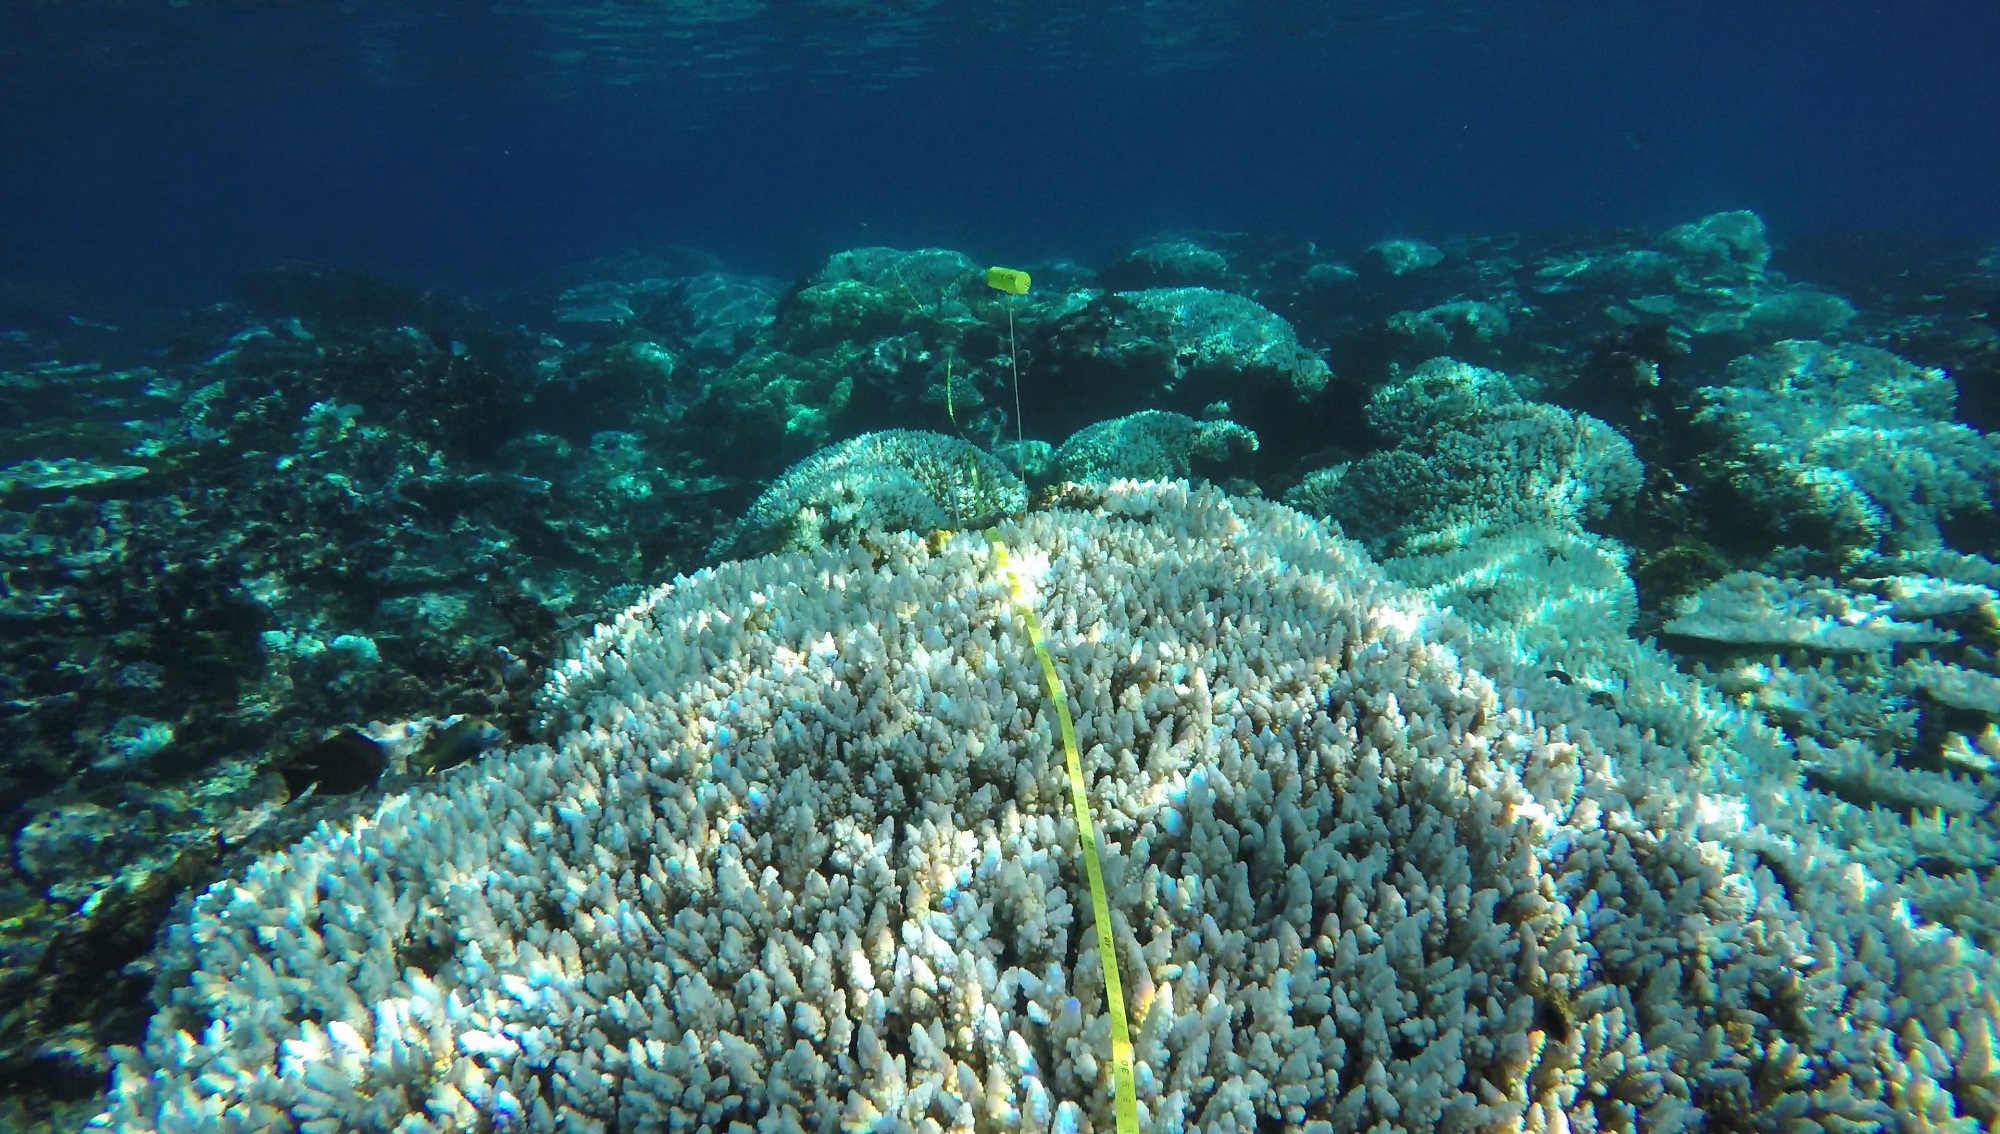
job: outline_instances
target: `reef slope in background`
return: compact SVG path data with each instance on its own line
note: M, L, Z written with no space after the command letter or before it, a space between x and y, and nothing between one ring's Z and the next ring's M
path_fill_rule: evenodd
M15 1122L94 1114L118 1044L133 1044L110 1114L137 1129L157 1104L247 1099L362 1129L406 1111L477 1128L571 1108L634 1123L697 1080L734 1102L702 1120L795 1114L1046 1128L1068 1099L1105 1127L1093 1066L1100 1038L1032 667L997 657L972 545L920 539L1018 511L1075 618L1050 617L1099 749L1134 971L1150 1000L1149 1113L1408 1126L1706 1121L1708 1129L1996 1120L1991 1044L1996 690L1996 279L1992 259L1958 251L1897 259L1797 249L1813 282L1777 270L1760 220L1729 212L1666 231L1567 240L1388 241L1348 252L1222 233L1171 234L1102 265L1030 264L1037 286L1010 302L960 252L854 248L799 282L748 277L685 249L630 254L485 305L307 265L255 272L232 300L161 325L120 327L16 293L0 316L0 546L9 565L0 660L8 815L0 1047ZM843 941L796 921L785 956L747 959L692 921L804 901L855 940L881 990L871 998ZM780 604L751 573L796 571L882 589L880 617ZM362 895L225 948L210 918L284 907L305 872ZM573 679L657 651L669 717L609 708ZM446 926L457 877L517 875L545 894L551 870L577 882L576 900L516 902ZM620 748L665 827L652 850L565 791L624 791ZM706 988L648 1004L642 967L611 957L629 933L686 956ZM846 664L812 721L754 711L767 681ZM950 583L968 604L934 644L903 591ZM1094 669L1076 628L1106 621L1108 570L1133 629ZM616 1017L618 1094L578 1086L605 1056L575 1040ZM962 803L886 829L869 791ZM1428 828L1404 862L1375 862L1370 823ZM357 959L346 993L307 972L297 948ZM770 551L781 557L654 593L674 573ZM745 1050L679 1051L683 1028L737 1035ZM820 809L836 846L809 847L791 805ZM796 988L737 980L756 961L796 970ZM1330 555L1351 582L1313 594L1309 563ZM1169 557L1216 576L1158 593ZM854 879L838 897L813 889L828 854ZM811 1050L753 1083L737 1060ZM525 862L506 830L569 839ZM1109 489L1118 477L1175 478L1211 488ZM794 1011L838 985L846 1016ZM658 626L677 602L708 631ZM527 983L480 984L487 963ZM820 1099L820 1080L870 1085Z

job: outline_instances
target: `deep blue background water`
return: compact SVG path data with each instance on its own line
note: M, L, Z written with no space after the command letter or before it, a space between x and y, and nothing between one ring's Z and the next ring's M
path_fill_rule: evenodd
M1054 17L1084 6L1024 0L832 12L805 4L703 27L678 19L666 3L545 4L7 3L0 23L0 277L175 304L214 299L247 264L299 256L378 270L413 282L488 290L643 241L684 242L756 269L797 275L830 251L867 243L948 245L998 260L1094 255L1165 227L1213 227L1330 240L1675 224L1724 207L1762 211L1778 239L1857 231L2000 239L2000 6L1982 2L1537 3L1088 5L1089 16Z

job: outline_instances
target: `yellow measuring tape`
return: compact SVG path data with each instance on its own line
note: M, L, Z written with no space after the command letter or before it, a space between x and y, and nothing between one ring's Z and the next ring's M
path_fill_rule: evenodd
M1039 660L1048 693L1056 711L1091 899L1111 1025L1111 1048L1116 1134L1137 1134L1137 1119L1133 1053L1095 831L1090 812L1088 795L1066 697L1042 634L1039 621L1025 593L1019 575L1011 565L1006 546L994 530L986 533Z

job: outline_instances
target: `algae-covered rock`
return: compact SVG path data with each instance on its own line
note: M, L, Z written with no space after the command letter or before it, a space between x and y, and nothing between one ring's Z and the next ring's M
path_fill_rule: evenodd
M1764 223L1756 213L1747 209L1710 215L1696 222L1675 227L1662 234L1660 243L1667 252L1708 270L1754 275L1763 273L1771 253Z
M1198 240L1187 238L1155 240L1140 246L1106 267L1099 277L1102 286L1116 290L1130 290L1197 286L1225 290L1237 290L1243 286L1243 280L1224 253Z
M1439 248L1425 241L1406 238L1395 238L1381 241L1367 248L1360 260L1363 266L1396 278L1441 264L1445 256Z
M1029 423L1072 432L1095 422L1150 407L1201 416L1218 404L1233 419L1258 429L1317 397L1331 381L1331 370L1319 354L1301 343L1291 325L1278 314L1245 296L1199 286L1118 292L1096 298L1062 317L1038 340L1032 375L1023 378L1031 403Z

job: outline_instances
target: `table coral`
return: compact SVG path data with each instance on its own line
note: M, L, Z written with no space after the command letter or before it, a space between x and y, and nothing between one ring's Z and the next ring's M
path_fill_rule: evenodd
M1719 447L1711 476L1724 479L1773 529L1831 555L1851 560L1868 551L1926 550L1943 546L1941 524L1994 508L1994 484L2000 480L2000 439L1951 420L1957 389L1943 370L1915 366L1885 351L1857 345L1834 347L1811 341L1787 341L1734 362L1727 384L1702 388L1695 416Z

